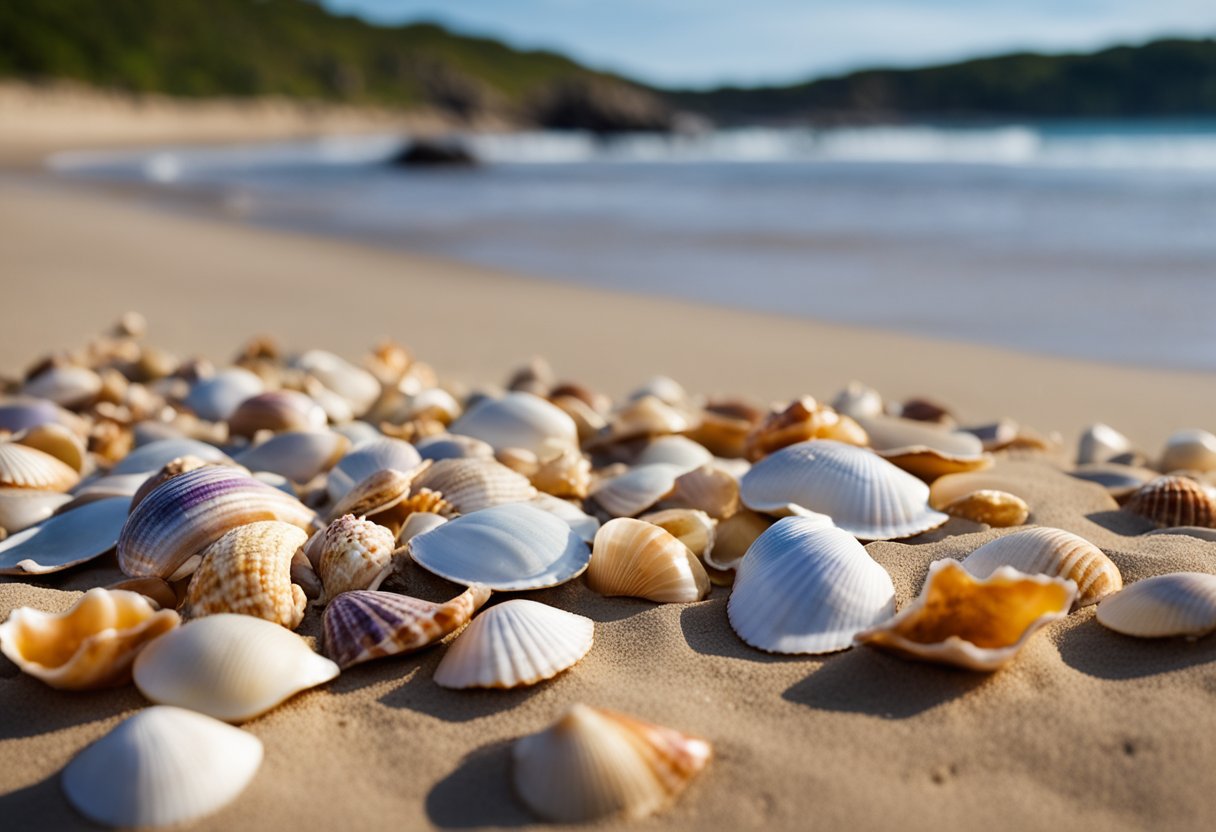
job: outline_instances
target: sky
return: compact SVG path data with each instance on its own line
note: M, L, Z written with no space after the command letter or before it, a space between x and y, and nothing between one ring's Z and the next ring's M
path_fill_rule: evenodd
M392 24L427 19L459 31L495 37L518 47L553 49L597 68L611 70L657 85L700 87L733 84L788 83L859 68L877 66L914 66L1017 50L1087 51L1116 43L1138 43L1161 35L1216 36L1216 0L321 0L330 10L355 14L373 22Z

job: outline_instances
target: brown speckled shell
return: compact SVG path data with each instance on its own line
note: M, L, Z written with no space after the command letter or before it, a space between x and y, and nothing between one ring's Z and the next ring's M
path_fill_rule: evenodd
M227 532L204 551L203 559L189 586L183 612L186 617L193 618L224 612L249 615L271 621L293 630L302 621L307 601L305 592L290 580L291 561L296 551L306 542L308 535L297 527L278 521L263 521L240 526Z
M395 546L394 533L375 523L346 514L328 525L319 542L320 552L317 571L325 591L325 598L331 599L344 592L369 589L389 566Z

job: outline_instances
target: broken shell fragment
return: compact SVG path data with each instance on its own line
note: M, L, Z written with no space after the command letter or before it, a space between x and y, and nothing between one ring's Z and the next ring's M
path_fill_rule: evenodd
M110 497L89 502L62 514L52 516L42 523L11 535L0 541L0 575L46 574L60 571L96 558L113 549L127 520L129 499L125 497Z
M1182 636L1194 639L1216 631L1216 574L1185 572L1161 575L1135 582L1122 591L1103 600L1097 611L1097 621L1107 628L1126 635L1147 638Z
M943 511L950 516L988 525L994 527L1010 527L1024 524L1030 515L1030 508L1019 496L996 490L979 490L962 496L945 506Z
M395 545L395 539L392 532L380 525L348 514L335 520L324 530L319 545L320 549L317 572L323 586L325 598L332 600L341 593L357 590L375 589L388 573Z
M980 579L987 578L1004 565L1026 574L1041 574L1073 581L1077 586L1076 607L1081 607L1096 603L1123 588L1122 577L1116 565L1097 547L1080 536L1059 529L1040 527L1009 534L981 546L963 560L962 565L969 573Z
M1192 526L1211 527L1216 526L1216 499L1209 488L1189 477L1171 475L1155 478L1134 492L1123 506L1124 510L1145 518L1160 526Z
M603 525L596 534L590 566L587 571L587 585L595 592L608 596L631 596L659 602L692 602L701 600L707 596L711 588L708 576L697 557L681 542L660 526L629 518L617 518Z

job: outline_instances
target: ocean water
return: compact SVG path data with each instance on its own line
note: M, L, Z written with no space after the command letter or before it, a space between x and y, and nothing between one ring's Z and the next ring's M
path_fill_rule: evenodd
M1181 121L731 130L682 137L635 136L606 140L578 134L479 135L463 139L485 164L473 170L398 169L384 163L402 144L399 135L333 139L228 148L165 148L144 153L63 153L51 165L64 176L145 183L166 199L185 196L244 222L354 238L562 280L1033 351L1140 365L1216 370L1216 121Z

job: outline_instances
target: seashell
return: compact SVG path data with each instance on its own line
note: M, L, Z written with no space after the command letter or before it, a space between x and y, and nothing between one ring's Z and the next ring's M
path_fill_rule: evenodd
M782 519L759 536L739 564L727 611L731 627L747 644L769 652L792 654L822 654L850 648L855 634L888 619L895 611L894 587L890 577L853 536L844 531L810 518L792 517Z
M180 600L174 586L161 578L129 578L109 585L105 588L111 591L125 591L139 594L160 609L175 610Z
M233 435L251 437L262 429L274 432L315 430L326 427L327 417L324 409L306 394L291 390L276 390L258 394L244 400L227 419L229 430Z
M310 528L315 514L297 500L232 468L217 466L207 466L177 476L160 485L131 512L117 543L118 563L124 573L132 577L154 576L175 580L193 572L192 559L230 530L251 522L275 519L305 529Z
M331 522L323 533L319 545L320 551L317 571L328 600L344 592L374 588L386 577L396 544L393 532L372 522L347 514Z
M1003 418L996 422L963 428L962 430L975 436L980 440L983 450L987 452L998 451L1016 443L1021 432L1019 425L1011 419Z
M984 452L982 442L972 434L960 431L949 431L922 422L886 416L877 416L860 420L859 423L869 436L870 446L882 457L929 483L946 474L981 470L992 466L992 457Z
M943 510L948 515L995 527L1006 527L1022 525L1028 519L1030 512L1029 506L1018 496L998 490L978 490L965 495L948 504Z
M523 391L542 397L547 396L548 392L555 382L555 376L547 360L539 356L534 356L527 364L517 369L511 376L507 384L507 389L513 391Z
M383 438L383 434L373 425L364 421L336 421L331 417L331 422L335 423L332 430L345 436L351 441L352 445L358 445L369 441Z
M1048 623L1066 615L1076 597L1076 585L1071 581L1043 575L1025 575L1009 567L1000 567L984 580L975 579L958 561L942 560L931 564L926 582L918 598L887 622L857 635L857 643L883 648L909 658L947 663L974 670L993 671L1011 661L1032 635Z
M176 627L181 619L172 609L159 611L138 593L94 588L85 593L66 613L54 614L26 607L14 610L0 629L0 650L23 671L58 689L80 690L125 684L130 678L131 665L139 651L152 640Z
M707 567L722 571L736 570L740 562L756 539L775 523L772 519L743 508L735 514L717 524L713 546L705 552L704 559Z
M51 401L58 405L69 408L79 407L92 401L100 391L102 386L101 378L92 369L76 366L57 366L50 368L28 380L22 386L21 391L23 395Z
M0 528L11 534L23 530L46 520L60 507L72 500L71 496L56 492L22 488L0 488Z
M234 800L251 783L263 759L263 745L257 737L197 713L164 706L144 709L117 726L114 730L79 753L63 770L62 791L75 809L92 821L114 827L154 827L188 822L216 812Z
M335 393L347 402L355 416L361 415L372 407L381 394L381 384L372 374L332 353L320 350L310 350L297 357L292 363L294 367L307 373L327 389Z
M495 460L519 474L529 478L539 469L540 464L535 454L523 449L502 449L495 454Z
M326 652L344 669L369 660L413 652L436 642L465 624L490 596L490 589L475 584L453 600L440 604L393 593L370 591L347 592L335 597L326 609L323 620Z
M567 414L574 422L580 443L588 441L606 427L607 422L603 415L595 409L593 405L578 397L571 395L553 395L550 399L551 403Z
M156 473L148 477L141 483L132 496L130 508L132 510L160 485L172 478L196 469L202 468L212 464L196 456L189 455L178 458L167 463Z
M8 399L0 404L0 430L15 433L44 424L53 423L63 424L70 427L72 423L79 421L77 417L46 399L24 397L16 399Z
M634 401L649 397L656 398L664 403L675 407L679 407L685 404L689 398L688 394L684 387L672 378L661 375L656 375L630 393L627 399Z
M225 454L217 448L204 442L186 438L172 438L158 440L137 448L129 454L110 470L109 475L113 476L144 473L149 474L159 470L168 463L181 457L192 456L200 458L209 463L231 465L233 461Z
M369 516L391 509L406 499L409 495L414 478L418 470L408 473L389 468L373 473L353 487L330 511L327 519L331 522L335 519L344 515Z
M1077 460L1078 465L1107 462L1113 457L1131 450L1133 446L1128 438L1110 426L1102 423L1096 423L1085 430L1079 441Z
M434 681L442 687L454 689L481 688L507 689L532 685L551 678L573 666L589 652L592 646L594 625L591 619L530 600L512 599L496 605L477 616L448 648L434 673Z
M707 465L688 472L678 477L670 494L664 498L664 505L704 511L712 517L719 519L729 517L739 509L739 482L734 476L714 465Z
M358 484L373 474L386 469L408 472L420 465L422 461L421 457L411 444L402 440L384 437L356 444L330 471L327 482L327 490L331 501L336 502L340 500Z
M931 484L929 494L929 505L936 510L944 510L946 506L978 491L998 491L1013 495L1025 501L1028 493L1018 493L1026 488L1015 479L995 471L981 471L948 474L938 478Z
M494 450L489 444L469 436L445 434L440 434L419 439L415 447L424 460L440 461L446 459L474 458L489 459L494 457Z
M309 431L288 431L278 434L238 455L236 461L253 472L269 472L281 475L296 483L306 483L333 467L350 448L350 440L340 433L326 430Z
M687 433L688 438L698 443L716 456L736 458L745 456L746 438L764 414L749 404L740 400L720 399L708 402L701 412L699 423Z
M1080 466L1068 473L1075 478L1101 485L1117 502L1125 502L1132 494L1146 483L1159 476L1159 472L1146 468L1114 463L1093 463Z
M1167 441L1159 466L1160 470L1167 472L1182 470L1205 472L1216 470L1216 435L1204 430L1196 429L1183 429L1172 434Z
M555 586L575 578L587 568L590 553L585 543L561 519L533 506L521 502L492 507L456 518L411 540L410 553L417 563L438 576L467 586L482 584L495 591L518 591Z
M577 429L572 419L562 410L544 399L529 393L511 392L499 399L484 399L471 407L450 426L450 433L470 436L485 441L495 449L518 448L530 451L540 459L546 459L569 448L578 448Z
M124 497L101 499L84 504L70 511L53 516L40 524L11 535L0 541L0 575L46 574L60 571L103 555L114 547L127 518L129 500Z
M584 499L588 494L591 481L591 463L582 453L575 449L568 449L560 454L542 462L530 478L533 486L539 491L561 498L571 498Z
M677 478L684 473L683 467L662 463L632 468L619 476L600 481L591 490L591 496L597 504L614 517L632 517L648 509L672 492Z
M499 505L527 501L538 493L528 479L494 460L482 459L448 459L434 463L414 480L411 492L416 495L425 489L437 492L462 515Z
M308 540L308 535L297 526L274 520L245 524L231 529L204 550L201 563L191 579L182 613L189 619L226 612L237 613L264 619L294 630L302 621L307 602L303 589L290 581L291 565L294 554Z
M1216 575L1189 572L1160 575L1135 582L1120 592L1105 599L1098 607L1096 618L1101 625L1125 635L1147 638L1182 636L1193 639L1205 636L1216 630Z
M569 501L558 498L542 492L527 502L563 520L585 543L591 543L600 526L599 520L583 511L579 506Z
M232 367L220 371L213 376L195 381L183 403L200 418L207 421L216 422L227 420L243 401L264 391L264 383L256 374L242 368Z
M828 515L837 526L861 539L880 540L910 537L943 524L949 516L930 509L927 503L929 489L925 484L868 450L828 440L814 440L785 448L756 463L740 481L741 501L752 510L777 515L817 513Z
M435 513L419 511L409 514L397 537L397 543L402 546L408 543L412 538L447 522L448 518Z
M527 807L544 819L564 823L581 823L616 814L628 820L639 820L668 807L707 764L713 754L710 743L612 711L576 704L556 723L540 733L520 738L512 749L514 787Z
M857 381L851 381L831 402L832 408L838 412L857 420L881 415L885 411L881 395L875 390Z
M73 487L80 479L78 472L55 457L38 449L9 441L0 443L0 487L33 489L37 490L63 492Z
M1145 518L1161 526L1189 526L1216 527L1216 501L1207 487L1188 477L1169 475L1153 479L1134 492L1123 506L1124 510Z
M954 426L956 421L949 409L937 402L923 398L912 398L901 403L899 413L900 418L908 420L933 423L945 426Z
M244 722L265 713L300 692L332 680L340 674L337 664L315 653L301 637L267 621L246 615L218 614L191 621L150 645L135 661L134 682L142 694L155 703L187 708L230 723Z
M678 508L654 512L644 515L638 519L662 528L682 543L695 555L700 558L714 546L715 538L715 525L713 519L704 511Z
M784 409L767 414L750 432L745 442L745 455L749 460L756 461L784 447L812 439L831 439L857 445L866 445L867 439L866 432L850 417L840 415L830 408L819 405L812 397L805 396L787 405Z
M462 407L451 393L439 387L432 387L421 391L409 397L402 415L402 421L411 420L430 419L448 425L461 415Z
M645 396L629 403L615 413L606 428L594 437L589 444L599 446L644 437L651 437L684 432L692 427L692 423L684 413L654 396Z
M714 462L712 454L698 443L686 437L677 435L659 436L650 441L635 460L635 465L640 466L658 463L671 464L689 471Z
M603 525L595 537L591 562L587 572L587 586L601 595L638 597L659 602L690 602L702 600L710 593L710 581L698 558L682 543L660 526L629 518L618 518Z
M1123 587L1122 577L1116 565L1097 547L1085 539L1064 530L1043 527L1028 529L993 540L975 550L962 561L963 568L979 579L987 578L1004 565L1026 574L1041 574L1073 581L1078 587L1075 603L1077 608L1096 603Z
M12 441L27 447L33 448L55 457L79 474L83 473L88 462L87 450L81 438L69 428L57 423L47 423L23 431L12 437Z

